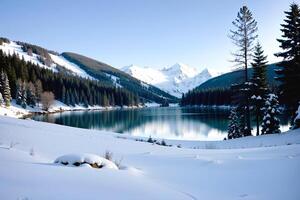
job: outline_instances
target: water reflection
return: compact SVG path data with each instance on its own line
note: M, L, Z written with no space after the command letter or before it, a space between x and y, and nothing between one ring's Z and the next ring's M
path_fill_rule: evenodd
M226 135L229 111L225 110L190 108L171 107L169 108L153 108L133 109L129 109L105 111L86 111L66 112L47 115L34 116L33 119L43 121L70 126L91 129L103 130L129 134L136 136L153 137L171 139L200 140L222 140ZM284 114L281 120L283 127L288 128L288 119Z

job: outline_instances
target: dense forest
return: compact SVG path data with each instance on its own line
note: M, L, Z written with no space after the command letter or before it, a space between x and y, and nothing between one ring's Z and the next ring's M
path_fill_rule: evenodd
M28 94L22 96L22 87L24 91L30 91L28 88L32 85L37 87L34 87L35 93L39 90L37 86L40 83L43 91L50 91L55 95L55 99L59 100L68 105L82 104L86 106L90 105L113 106L127 106L136 105L140 103L139 97L135 94L125 89L121 88L108 86L98 81L91 80L69 75L62 73L56 73L48 69L42 68L29 62L25 62L23 59L19 59L18 55L6 56L0 49L0 71L3 71L8 76L11 97L15 99L22 98L26 101Z
M182 106L188 106L188 105L192 106L197 105L210 105L208 106L217 105L230 105L231 103L232 90L224 88L225 89L217 89L197 90L192 90L185 94L183 94L180 104Z

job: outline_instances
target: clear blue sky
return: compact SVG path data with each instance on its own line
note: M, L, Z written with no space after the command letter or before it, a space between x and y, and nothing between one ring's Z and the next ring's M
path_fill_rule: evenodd
M177 62L181 62L201 69L206 67L215 71L220 70L229 70L232 65L229 61L231 57L230 52L235 49L227 36L231 27L231 23L235 18L240 7L244 5L248 5L259 25L259 39L271 61L275 61L273 53L278 51L278 44L276 40L280 35L280 25L283 21L284 15L283 11L289 9L290 0L217 0L213 1L195 0L110 0L103 1L82 0L1 0L0 5L1 9L0 16L1 21L0 36L36 44L58 52L71 51L95 58L119 68L126 65L134 64L142 66L162 67L169 66Z

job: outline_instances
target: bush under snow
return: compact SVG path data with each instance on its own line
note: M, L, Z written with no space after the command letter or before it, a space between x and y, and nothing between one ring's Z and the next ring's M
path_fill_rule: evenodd
M58 157L55 161L55 163L59 163L65 165L80 166L86 164L87 164L94 168L103 168L114 169L118 169L118 168L115 163L114 163L111 161L97 155L93 154L69 154Z

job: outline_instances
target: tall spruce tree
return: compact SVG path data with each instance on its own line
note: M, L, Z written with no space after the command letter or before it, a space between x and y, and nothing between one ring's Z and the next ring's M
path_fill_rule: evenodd
M287 18L284 20L284 24L281 24L282 28L282 38L277 40L280 44L280 46L283 51L274 55L278 56L283 58L283 61L278 65L283 67L275 72L280 76L278 78L282 83L280 87L280 99L283 104L291 111L291 114L294 114L300 100L300 86L299 82L300 78L300 14L299 5L294 3L290 5L290 10L285 12Z
M276 117L280 114L278 98L275 94L269 94L266 100L265 104L263 108L264 114L262 125L262 134L267 134L280 133L280 125L279 127L280 120Z
M35 88L33 84L34 83L29 82L27 85L26 90L27 100L27 104L32 107L36 106L36 93Z
M264 104L268 89L266 77L266 72L267 56L264 56L264 50L263 52L262 47L258 42L255 47L254 54L253 63L251 63L253 68L253 72L251 80L250 94L251 96L251 103L255 114L256 122L256 135L259 135L259 128L262 115L263 114L261 110Z
M3 95L3 98L6 106L10 106L11 96L10 87L8 78L7 74L3 71L1 73L1 87L2 85L1 91Z
M15 93L16 104L21 105L22 103L22 84L23 84L21 79L18 79L16 85L16 95Z
M242 127L243 136L247 136L251 135L250 109L249 100L248 76L248 65L251 59L252 54L253 50L253 44L257 37L257 23L253 17L251 12L247 6L243 6L238 13L237 17L232 23L234 27L234 30L230 30L230 34L229 36L237 47L237 52L233 53L234 59L233 61L239 66L241 66L244 70L244 82L241 86L240 92L242 92L241 98L239 103L242 108L244 108L244 115L245 117L244 127Z

